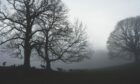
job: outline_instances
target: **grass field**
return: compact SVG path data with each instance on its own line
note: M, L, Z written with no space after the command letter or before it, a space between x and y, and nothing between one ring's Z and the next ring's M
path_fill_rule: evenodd
M44 70L35 69L25 70L20 68L4 67L0 67L0 84L140 84L140 69L139 65L130 64L128 65L115 67L103 69L95 70L80 71L62 72L55 72L57 71L52 72L48 72Z

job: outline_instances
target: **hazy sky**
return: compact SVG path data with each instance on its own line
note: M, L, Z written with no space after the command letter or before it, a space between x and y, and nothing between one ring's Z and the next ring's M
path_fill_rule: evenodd
M79 19L85 24L86 24L88 29L87 30L90 40L91 43L93 43L93 46L97 48L95 49L101 49L106 48L106 42L111 31L113 31L113 30L115 26L118 21L127 17L135 16L140 15L140 0L62 0L66 5L69 9L70 10L69 13L70 19L73 20L78 18Z

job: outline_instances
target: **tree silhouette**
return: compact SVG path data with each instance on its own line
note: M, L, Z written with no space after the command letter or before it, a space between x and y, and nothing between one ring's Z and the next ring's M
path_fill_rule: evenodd
M110 55L113 57L129 58L127 57L132 58L132 56L135 60L135 62L139 62L140 50L140 18L138 15L137 17L133 17L129 18L119 21L115 29L111 34L109 38L107 44L108 42L108 47Z
M18 55L22 55L22 50L24 53L23 52L24 61L24 66L27 68L31 67L30 66L30 59L32 50L34 47L34 43L33 39L34 35L39 31L37 30L36 29L36 21L40 18L38 17L44 16L49 12L51 12L55 3L61 0L7 0L8 4L9 5L4 6L1 4L0 16L1 26L2 27L1 30L0 34L2 42L1 40L0 44L2 45L3 44L8 44L10 47L18 49ZM2 9L3 8L5 9Z
M38 22L39 23L42 30L37 36L39 40L36 43L36 49L40 57L43 58L44 61L46 65L46 69L48 70L52 70L51 67L51 62L54 62L59 60L63 62L77 62L83 60L83 59L88 57L87 52L87 42L86 35L83 24L76 21L75 24L70 24L67 19L66 14L67 11L63 5L59 5L57 2L58 5L55 5L56 7L52 13L45 19L45 17ZM45 24L42 24L43 23Z
M0 17L0 28L1 26L0 33L0 40L1 38L0 45L1 45L5 44L6 47L11 48L15 50L17 56L25 57L24 58L24 67L26 68L30 68L30 57L34 54L32 53L37 53L44 60L46 64L46 68L51 71L51 62L55 61L60 60L64 62L75 62L80 61L87 57L86 53L87 43L86 36L83 24L78 22L78 20L75 24L71 24L68 20L67 9L61 0L7 0L8 4L8 5L4 6L6 5L1 4Z
M67 16L67 9L61 1L55 1L57 2L53 4L53 8L51 9L54 10L50 12L45 15L46 16L39 17L39 20L37 22L39 26L38 25L39 30L37 31L39 31L36 35L36 37L39 39L34 41L34 46L36 47L36 51L37 51L39 56L44 60L46 64L46 68L49 70L51 70L51 61L55 61L56 60L56 56L54 55L57 55L61 52L57 52L53 50L53 48L54 46L56 50L57 49L56 45L61 45L57 43L61 38L62 41L62 37L66 37L66 33L68 33L69 32Z

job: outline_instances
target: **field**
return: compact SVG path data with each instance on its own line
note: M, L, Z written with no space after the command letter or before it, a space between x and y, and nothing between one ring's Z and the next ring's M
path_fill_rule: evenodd
M122 66L121 66L109 68L97 70L78 71L64 72L58 72L56 71L52 72L48 72L44 70L35 69L25 70L21 68L5 67L0 67L0 84L140 84L140 69L139 65L129 64L130 65Z

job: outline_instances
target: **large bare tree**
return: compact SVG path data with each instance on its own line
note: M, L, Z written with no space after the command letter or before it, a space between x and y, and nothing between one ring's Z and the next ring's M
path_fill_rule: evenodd
M138 15L137 17L133 17L129 18L119 21L115 29L111 34L108 40L108 45L109 53L112 54L110 55L114 57L129 58L134 58L135 60L135 62L139 62L140 54L140 18Z
M61 0L7 0L7 5L5 5L1 4L0 15L1 30L0 31L1 40L0 44L12 44L14 48L18 49L18 50L21 55L21 49L23 49L24 53L23 52L24 58L24 66L27 68L31 67L30 66L30 58L32 50L34 46L33 41L34 33L35 35L38 31L36 27L36 22L38 19L38 17L44 16L48 13L52 11L50 10L54 7L52 6L59 1Z
M64 62L77 62L83 60L83 59L88 57L86 53L87 53L87 42L85 28L81 22L80 24L77 20L75 23L76 24L70 24L70 22L68 22L67 15L67 10L65 6L60 2L54 4L53 12L48 13L47 16L41 17L40 16L40 20L38 20L39 27L41 27L38 29L43 29L38 33L36 34L38 38L38 40L35 40L34 44L35 44L37 52L38 52L39 56L43 58L43 60L45 63L46 64L45 67L47 70L51 70L51 62L54 62L60 60Z

